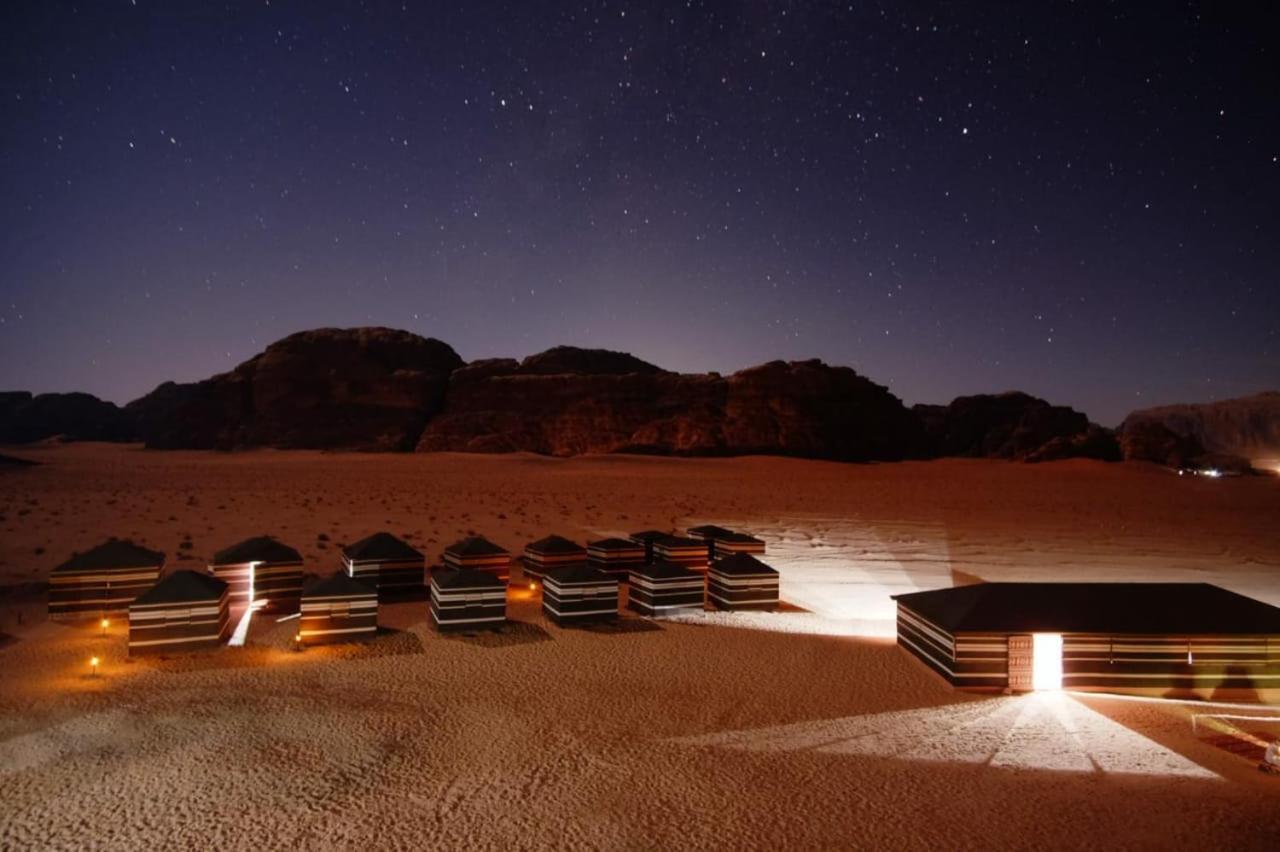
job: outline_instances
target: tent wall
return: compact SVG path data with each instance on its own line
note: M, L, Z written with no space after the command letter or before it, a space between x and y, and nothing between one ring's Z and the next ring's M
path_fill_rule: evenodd
M224 593L218 601L153 604L136 604L129 609L128 651L130 655L184 651L217 647L229 636L231 629L228 594Z

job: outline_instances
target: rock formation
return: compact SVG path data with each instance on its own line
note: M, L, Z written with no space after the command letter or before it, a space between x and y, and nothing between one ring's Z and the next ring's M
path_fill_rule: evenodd
M194 384L167 383L126 407L149 448L230 448L256 446L287 448L337 448L367 450L405 450L413 447L427 420L440 410L450 373L464 363L448 344L387 328L321 329L294 334L269 346L265 351L228 372Z
M1001 394L958 397L947 406L917 405L913 410L922 419L929 455L996 458L1042 461L1081 456L1106 460L1119 460L1120 452L1111 433L1089 422L1084 414L1064 406L1053 406L1043 400L1021 392L1009 392Z
M417 449L486 452L528 451L556 455L620 451L701 455L764 453L847 460L898 459L919 455L921 445L919 425L896 397L848 368L828 366L819 361L769 363L725 377L670 373L621 353L561 348L524 359L479 362L456 372L450 383L444 413L428 422Z
M775 361L731 374L676 374L622 352L561 346L522 359L498 358L464 363L447 343L387 328L308 330L282 339L229 372L189 384L166 383L122 409L84 394L0 393L0 443L23 443L61 434L72 440L142 440L152 448L232 449L246 447L493 452L527 451L555 455L619 452L697 455L776 454L852 461L961 456L1047 461L1061 458L1140 459L1178 467L1244 450L1280 455L1280 393L1200 406L1178 406L1133 413L1117 435L1090 422L1084 414L1019 392L961 397L948 404L906 407L886 389L849 369L813 361Z
M1119 430L1122 442L1146 447L1158 432L1152 424L1157 424L1179 439L1192 441L1205 452L1250 458L1280 458L1280 392L1265 392L1250 396L1210 403L1174 405L1135 411L1126 418Z
M27 443L52 437L63 437L69 440L96 441L128 441L134 438L133 422L115 405L84 393L52 393L36 395L23 391L0 393L0 443Z

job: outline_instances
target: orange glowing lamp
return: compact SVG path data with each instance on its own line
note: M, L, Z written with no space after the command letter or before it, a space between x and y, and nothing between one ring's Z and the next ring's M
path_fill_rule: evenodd
M535 582L530 582L529 585L529 589L531 590L535 590L538 588L538 584Z
M91 668L92 673L95 677L98 673L98 670L100 661L98 657L94 656L89 661Z
M107 630L109 626L109 619L105 617L101 619L100 624L102 635L106 635Z

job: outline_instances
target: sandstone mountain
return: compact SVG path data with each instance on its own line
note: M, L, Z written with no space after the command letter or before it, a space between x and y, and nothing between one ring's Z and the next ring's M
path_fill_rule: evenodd
M1122 440L1137 445L1161 427L1178 440L1206 452L1246 458L1280 458L1280 392L1264 392L1250 396L1209 403L1173 405L1135 411L1126 418L1118 431Z
M945 406L906 406L887 389L850 369L817 361L774 361L727 375L673 373L625 353L561 346L519 360L503 358L465 362L444 342L386 328L308 330L285 338L228 372L189 384L166 383L121 409L86 395L0 394L0 440L15 444L57 434L84 440L140 440L152 448L230 449L251 447L492 452L526 451L554 455L618 452L700 455L771 454L852 461L891 460L956 455L1042 461L1066 457L1119 458L1115 435L1089 422L1083 414L1022 393L962 397Z
M149 447L199 449L253 447L391 450L412 449L427 420L440 411L450 373L464 363L447 343L387 328L361 328L352 330L320 329L289 335L229 372L192 384L167 383L124 408L137 423L137 434Z
M934 456L961 456L1042 461L1081 456L1109 460L1120 459L1119 449L1111 433L1089 422L1085 415L1066 406L1054 406L1043 400L1021 392L1009 392L1001 394L958 397L948 405L916 405L913 410L920 418L928 440L928 453Z

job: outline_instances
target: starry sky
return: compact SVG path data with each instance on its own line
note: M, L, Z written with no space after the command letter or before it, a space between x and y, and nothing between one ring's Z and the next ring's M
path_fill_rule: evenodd
M526 355L560 343L626 350L672 370L727 372L774 358L818 358L855 367L911 403L1017 388L1081 409L1106 426L1144 405L1223 398L1280 386L1280 105L1275 21L1247 4L1035 3L611 2L603 3L199 2L19 0L6 8L1 86L0 389L84 390L123 404L168 379L191 381L228 369L290 332L317 326L391 325L447 340L466 358Z

